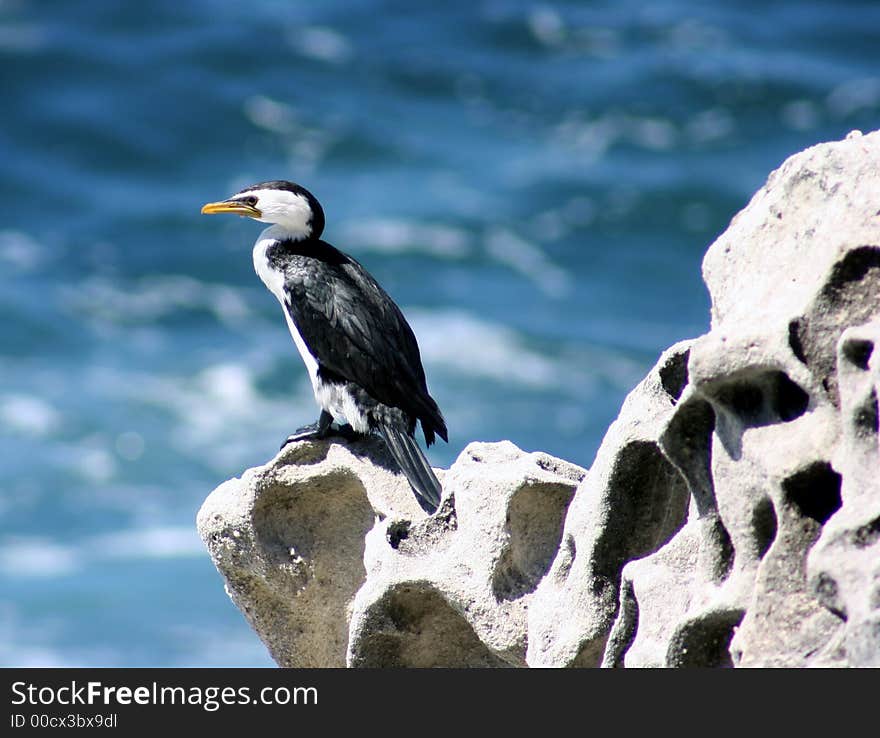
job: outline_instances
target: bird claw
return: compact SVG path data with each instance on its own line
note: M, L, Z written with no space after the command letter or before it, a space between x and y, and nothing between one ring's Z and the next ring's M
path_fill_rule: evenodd
M285 440L281 445L279 450L283 449L291 443L308 440L322 440L328 437L334 436L338 436L350 441L356 440L360 435L354 430L350 424L338 425L335 422L322 429L320 423L317 422L298 429Z
M319 431L318 424L315 423L310 425L301 427L294 432L294 434L289 435L286 440L282 443L279 450L283 449L291 443L307 440L319 440L322 436Z

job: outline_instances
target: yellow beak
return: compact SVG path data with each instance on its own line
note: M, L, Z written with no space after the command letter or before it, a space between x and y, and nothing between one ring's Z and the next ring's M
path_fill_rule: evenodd
M209 203L204 205L201 210L201 214L209 214L230 213L250 217L261 217L261 211L256 208L241 202L232 200Z

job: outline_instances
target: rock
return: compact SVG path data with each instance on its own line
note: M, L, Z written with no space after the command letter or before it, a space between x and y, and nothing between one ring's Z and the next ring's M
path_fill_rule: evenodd
M231 597L281 666L504 666L525 664L527 602L558 551L565 511L585 470L542 453L526 454L509 442L469 444L449 471L437 470L445 495L438 512L429 518L420 510L404 477L390 470L395 466L379 438L345 444L329 441L292 443L269 463L221 485L205 502L198 516L198 527Z
M445 496L436 515L426 518L377 438L352 443L306 442L290 446L269 463L215 489L199 513L198 527L231 595L281 666L880 666L880 449L877 401L880 384L880 131L814 147L787 159L706 253L702 272L712 298L711 331L667 349L645 379L628 395L589 472L545 454L523 452L508 442L469 445L441 479Z
M880 665L880 628L878 624L880 547L874 546L880 511L877 477L878 463L876 323L859 327L880 312L880 132L811 148L787 160L705 254L703 274L712 298L712 331L691 343L686 386L663 448L688 481L693 501L690 519L664 549L623 567L620 611L613 630L616 651L605 654L605 665L647 666L714 665L761 666ZM689 407L702 407L706 418L689 459L675 454L686 429L700 425L683 421Z
M393 463L375 443L356 443L348 447L322 442L291 444L265 466L248 470L241 478L227 481L208 497L198 514L197 527L220 573L225 577L227 592L269 649L274 660L281 666L344 666L348 640L349 605L367 577L364 567L365 538L378 517L387 517L393 508L413 517L421 513L411 493L402 494L397 476L388 470Z
M837 343L842 428L840 441L834 463L842 478L840 509L827 520L817 541L809 553L806 570L810 590L828 610L840 619L835 639L829 638L822 653L815 660L817 665L847 664L854 666L880 666L880 512L880 447L878 443L878 397L880 393L880 319L864 325L848 328Z
M626 399L618 419L611 426L597 454L596 460L581 484L569 510L562 536L563 544L546 578L541 582L530 605L528 663L532 666L595 666L600 663L617 609L622 565L658 550L680 529L687 517L689 494L685 480L662 450L661 439L687 381L688 343L680 343L665 352L655 368Z

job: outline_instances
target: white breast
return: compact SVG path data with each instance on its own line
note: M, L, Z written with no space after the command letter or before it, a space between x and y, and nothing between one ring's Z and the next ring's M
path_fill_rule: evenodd
M342 386L323 382L318 376L318 363L308 348L296 325L285 307L286 297L284 286L285 282L284 275L269 264L267 257L267 249L290 234L288 230L276 225L264 230L254 247L253 256L255 270L268 289L274 294L281 304L290 332L307 369L318 405L336 418L349 423L357 431L363 433L369 432L368 420L358 407L354 398L349 391Z
M280 303L292 337L306 367L316 396L319 390L318 365L316 360L309 350L297 327L285 307L286 297L284 289L284 275L269 264L266 253L268 248L284 238L286 230L278 226L272 226L262 232L253 249L253 258L255 270L270 292L276 296Z

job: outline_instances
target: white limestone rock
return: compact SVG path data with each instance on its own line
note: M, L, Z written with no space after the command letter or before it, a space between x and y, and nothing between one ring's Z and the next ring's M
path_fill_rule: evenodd
M877 406L877 322L861 325L880 315L880 132L817 146L787 159L706 253L703 273L712 298L712 331L692 342L688 366L689 380L677 412L701 403L711 421L701 431L704 440L691 462L708 470L701 492L689 477L687 464L670 457L689 479L695 505L688 523L663 550L623 568L622 606L614 632L626 632L625 645L605 657L606 665L647 666L706 665L771 666L880 665L880 574ZM719 564L701 572L673 553L696 546ZM706 521L714 521L716 540L712 541ZM668 440L677 444L682 434L671 433Z
M282 666L626 666L880 666L880 435L877 427L880 368L880 131L814 147L787 159L706 253L702 272L713 300L710 332L672 346L626 399L588 471L542 453L524 453L509 442L470 444L449 471L438 470L445 494L438 513L426 518L378 438L349 443L305 442L290 446L268 463L222 485L209 496L198 516L199 530L232 598Z
M232 598L281 666L501 666L525 664L527 602L558 550L565 511L585 470L542 453L524 453L510 443L472 443L448 471L437 470L445 492L439 511L429 518L418 506L404 477L391 471L394 467L381 440L372 438L345 445L328 441L293 443L270 462L222 485L207 498L198 516L198 528Z
M594 463L581 484L570 507L562 537L562 546L547 577L541 582L530 605L528 660L529 666L598 666L602 660L608 636L617 611L621 571L625 562L645 556L662 547L680 528L686 519L689 495L685 480L663 452L661 439L687 381L688 343L680 343L666 351L654 369L626 399L618 419L610 427Z

